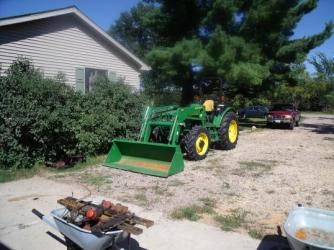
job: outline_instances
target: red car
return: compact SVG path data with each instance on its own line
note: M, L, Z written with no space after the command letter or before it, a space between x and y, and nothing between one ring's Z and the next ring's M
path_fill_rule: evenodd
M283 125L288 126L291 130L292 128L293 130L294 126L299 126L300 118L301 116L300 111L298 111L294 105L290 104L277 104L272 107L267 116L267 127L271 127L275 125Z

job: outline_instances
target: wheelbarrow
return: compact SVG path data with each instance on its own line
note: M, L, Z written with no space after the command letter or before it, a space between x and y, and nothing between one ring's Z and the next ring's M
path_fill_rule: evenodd
M298 207L290 212L284 227L290 247L294 250L334 250L334 212L326 210L313 208Z
M127 231L119 230L105 232L93 233L89 230L86 230L66 221L62 218L65 214L69 212L66 208L59 208L51 211L50 215L44 215L36 209L33 209L32 212L47 224L55 229L65 236L65 240L67 245L67 249L80 249L89 250L122 249L117 245L127 239L128 241L128 246L130 243L130 235Z

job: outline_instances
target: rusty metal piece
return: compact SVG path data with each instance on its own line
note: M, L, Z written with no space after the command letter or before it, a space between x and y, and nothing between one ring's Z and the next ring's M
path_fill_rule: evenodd
M109 201L103 200L100 205L94 204L89 201L84 201L71 197L66 197L66 198L58 200L58 203L66 207L70 211L68 221L84 228L93 232L104 232L109 231L115 229L121 229L133 234L140 234L143 230L135 226L137 224L142 225L148 227L152 226L154 222L134 215L133 213L129 212L128 207L124 206L120 203L114 204ZM85 220L80 220L76 219L80 216Z
M85 224L83 228L83 229L88 230L90 231L91 229L91 227L89 223L85 223Z
M128 212L128 207L124 206L119 203L116 204L116 205L111 208L113 212L117 213L118 214L124 214Z
M92 232L102 232L109 231L109 230L119 226L121 224L122 224L127 217L126 215L116 215L114 216L104 223L101 223L101 222L97 224L92 227Z
M133 224L137 224L142 225L148 228L152 226L153 224L154 226L154 221L142 218L137 216L133 216L133 219L132 217L131 222L133 222Z
M67 209L72 210L79 210L83 208L83 207L88 205L92 203L90 202L82 201L77 199L73 197L67 197L63 199L59 199L57 202L62 205L66 207Z
M104 209L108 209L112 207L113 205L114 204L109 201L103 200L101 204Z
M111 217L104 214L102 214L99 218L99 220L103 223L108 221L108 219L109 221Z

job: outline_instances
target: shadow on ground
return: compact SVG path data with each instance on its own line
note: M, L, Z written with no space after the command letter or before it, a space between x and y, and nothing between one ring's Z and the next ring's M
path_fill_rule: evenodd
M291 250L291 248L290 248L287 240L286 237L281 236L277 235L268 235L264 236L259 245L257 249L258 250Z
M271 235L265 235L257 248L257 250L291 250L290 246L289 246L287 238L282 236L282 230L280 226L278 224L277 229L277 234Z
M11 249L1 242L0 243L0 250L11 250Z
M334 121L334 118L330 117L320 117L317 119L323 120L327 120Z
M147 249L140 247L139 242L132 238L130 238L130 242L128 243L125 239L125 241L118 245L121 249L123 248L125 250L147 250Z
M334 134L334 125L330 124L318 124L304 123L300 126L309 129L313 132L320 134Z
M128 250L146 250L148 249L142 248L141 248L139 244L135 239L131 238L129 240L125 240L119 244L118 245L121 249ZM67 246L66 241L62 238L61 238L49 231L47 231L46 234L47 234L51 237L58 241L58 242L62 244L66 247ZM2 248L3 246L0 241L0 250L12 250L8 248Z

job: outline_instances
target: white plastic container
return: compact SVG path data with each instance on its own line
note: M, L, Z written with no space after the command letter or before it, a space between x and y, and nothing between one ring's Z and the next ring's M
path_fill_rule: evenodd
M290 247L295 250L334 250L334 211L330 211L321 209L298 207L290 212L284 227Z

